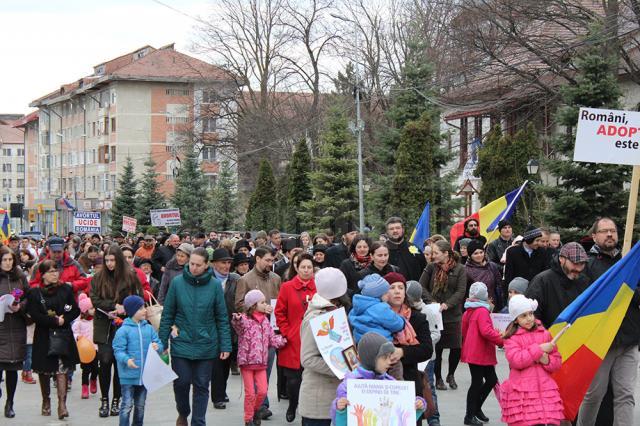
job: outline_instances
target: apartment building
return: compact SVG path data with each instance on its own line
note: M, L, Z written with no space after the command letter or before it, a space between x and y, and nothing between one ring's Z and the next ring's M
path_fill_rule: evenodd
M95 66L92 74L63 85L57 90L31 102L30 106L37 108L37 137L27 139L27 162L35 165L33 172L28 173L26 185L34 190L27 192L26 208L44 215L43 231L60 233L68 231L70 221L69 204L80 210L103 211L103 226L109 222L109 214L120 174L128 156L132 159L137 178L143 173L145 161L150 157L154 159L161 189L166 196L174 191L174 179L179 170L182 147L189 141L195 143L200 152L202 170L211 182L215 182L220 154L231 155L220 143L231 133L224 118L234 103L222 100L233 99L237 90L236 84L224 70L175 50L173 45L157 48L147 46Z
M25 149L24 134L22 130L14 127L12 121L0 119L0 182L2 193L0 208L8 210L10 203L24 203L25 195Z

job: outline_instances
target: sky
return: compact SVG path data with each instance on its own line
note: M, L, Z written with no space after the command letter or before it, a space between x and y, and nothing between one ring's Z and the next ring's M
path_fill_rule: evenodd
M196 36L194 28L197 22L188 16L206 18L213 9L215 3L211 0L0 0L0 113L27 113L34 110L28 106L31 101L59 88L63 84L74 81L93 72L93 66L148 45L157 48L175 42L175 48L183 53L192 54L189 49Z

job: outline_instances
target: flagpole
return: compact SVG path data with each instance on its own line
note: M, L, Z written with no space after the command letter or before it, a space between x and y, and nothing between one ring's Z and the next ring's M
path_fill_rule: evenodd
M623 256L629 252L631 245L637 207L637 203L640 180L640 166L636 165L633 168L631 184L625 228L622 253Z
M531 181L527 180L523 183L523 184L518 192L511 202L510 202L502 215L499 220L503 220L506 215L511 209L514 203L518 202L520 198L520 197L526 186ZM492 241L492 239L495 233L499 229L497 225L486 240L488 241Z

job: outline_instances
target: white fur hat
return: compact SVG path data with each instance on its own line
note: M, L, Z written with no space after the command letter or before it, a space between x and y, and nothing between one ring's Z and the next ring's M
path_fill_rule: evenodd
M535 311L538 307L538 302L535 300L526 298L524 295L513 295L509 301L509 313L511 321L513 321L520 315L527 312L531 311Z
M317 293L328 301L341 297L347 292L347 281L345 276L341 270L336 268L326 267L317 272L314 279Z

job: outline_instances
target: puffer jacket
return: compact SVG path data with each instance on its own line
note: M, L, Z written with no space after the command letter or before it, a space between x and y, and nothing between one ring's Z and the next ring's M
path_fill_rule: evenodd
M26 302L26 293L28 289L28 283L25 276L20 273L20 279L12 279L11 276L3 271L0 271L0 296L9 294L16 288L20 288L24 293L21 305L21 310L15 313L8 312L5 314L4 321L0 323L0 363L13 363L22 362L25 356L27 333L25 320Z
M497 364L496 351L495 347L504 345L499 332L494 329L488 308L482 307L469 307L462 316L462 330L463 342L461 356L461 361L469 364L487 366L494 366Z
M303 369L302 382L300 389L299 409L302 417L314 419L329 419L329 413L336 389L340 382L322 356L318 348L309 321L319 316L336 309L336 306L318 294L315 294L309 304L301 325L301 365Z
M59 282L71 284L76 301L79 293L82 292L88 292L91 279L91 277L87 277L85 272L81 265L65 252L61 261L58 266L58 270L60 271ZM38 269L38 265L36 265L32 279L29 283L31 287L41 287L41 277ZM47 253L47 255L42 259L42 261L51 259L51 253Z
M348 316L352 329L355 342L359 342L360 338L367 332L376 332L391 341L393 333L399 332L404 328L405 322L404 318L394 312L388 303L384 302L377 298L356 294L353 298L353 306Z
M93 319L78 318L72 325L72 329L74 336L77 342L79 337L83 337L87 339L93 343ZM97 351L97 346L95 343L94 346Z
M268 351L269 347L280 348L286 344L286 339L281 335L276 335L270 324L269 318L265 315L259 320L252 315L241 314L232 318L231 323L238 336L238 344L237 363L239 367L252 366L258 366L267 368L268 360Z
M121 384L130 385L142 385L142 376L149 346L152 343L156 343L158 347L157 353L162 353L163 347L154 329L146 320L141 320L138 324L130 318L126 318L117 332L112 344L117 365L118 372ZM135 364L139 368L132 368L127 365L129 359L133 359Z
M184 267L178 264L174 255L174 257L169 260L165 266L160 285L160 289L157 297L160 304L164 304L165 299L170 285L172 280L177 276L182 274Z

